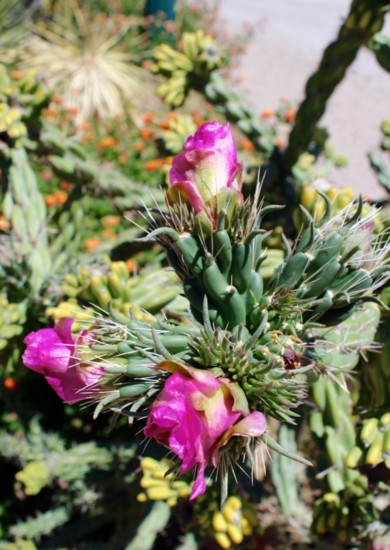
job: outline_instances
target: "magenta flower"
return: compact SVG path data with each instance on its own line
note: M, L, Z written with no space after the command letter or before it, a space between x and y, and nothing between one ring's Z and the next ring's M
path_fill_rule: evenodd
M176 204L180 202L184 202L193 208L196 214L202 211L210 211L210 207L213 207L212 201L220 193L227 188L234 190L237 198L242 201L241 188L241 166L237 161L237 155L235 142L229 124L220 125L217 121L205 123L199 127L194 136L190 136L185 143L183 152L174 157L170 174L170 186L167 192L167 200L169 204Z
M76 341L71 334L71 329L74 319L65 317L59 320L54 328L47 328L32 332L26 336L24 342L27 346L22 358L25 366L38 373L44 375L47 381L63 401L69 404L73 404L89 396L97 389L96 384L104 373L103 369L84 365L77 359L77 346L85 345L92 339L92 334L87 331L82 331Z
M167 380L163 389L153 404L144 431L145 436L153 438L173 451L181 461L181 473L186 473L196 466L196 476L191 495L191 500L204 493L206 488L205 469L210 462L217 468L219 449L227 443L232 436L239 435L249 437L257 437L262 435L267 427L264 415L258 412L249 412L247 399L239 386L225 378L216 378L212 372L183 366L170 361L157 366L161 368L176 371Z

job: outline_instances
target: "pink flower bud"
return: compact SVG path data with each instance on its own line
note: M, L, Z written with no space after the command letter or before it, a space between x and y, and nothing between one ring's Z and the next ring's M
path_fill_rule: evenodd
M210 462L217 467L219 449L233 436L260 437L267 427L264 415L259 412L249 412L247 401L243 392L239 386L225 378L216 378L212 372L186 367L170 362L159 365L160 368L177 369L167 380L163 389L153 404L144 431L145 436L152 438L171 449L181 461L181 473L186 473L196 466L196 476L190 499L194 499L205 492L206 486L204 471Z
M237 155L235 142L229 124L221 125L217 121L205 123L199 127L194 136L190 136L185 143L183 152L174 157L170 174L170 186L167 192L167 200L169 204L185 203L193 208L196 214L202 211L210 212L213 207L212 201L225 189L235 190L237 199L242 200L241 189L241 166L237 161Z
M59 320L54 328L47 328L32 332L26 336L24 342L27 346L22 358L25 366L38 373L42 374L63 401L69 404L73 404L91 395L97 389L96 384L105 371L100 368L81 364L77 356L77 346L88 344L93 335L87 331L82 331L76 341L71 334L71 329L74 319L65 317Z

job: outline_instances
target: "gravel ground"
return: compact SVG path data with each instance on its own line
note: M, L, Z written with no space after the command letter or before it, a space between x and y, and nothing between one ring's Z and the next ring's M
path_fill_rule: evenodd
M246 22L253 25L255 33L241 62L238 71L247 102L259 112L266 108L275 108L283 96L297 104L303 97L305 82L319 64L323 50L335 37L341 23L348 12L351 0L221 0L221 16L232 30L239 30ZM374 56L367 50L361 49L355 61L350 67L346 76L329 101L327 110L321 122L330 131L330 139L339 153L347 155L349 162L348 167L336 171L331 177L338 186L352 186L355 191L375 199L386 198L386 192L377 182L368 161L367 152L379 144L381 134L379 128L382 121L390 115L390 75L379 66ZM390 33L390 14L384 29Z

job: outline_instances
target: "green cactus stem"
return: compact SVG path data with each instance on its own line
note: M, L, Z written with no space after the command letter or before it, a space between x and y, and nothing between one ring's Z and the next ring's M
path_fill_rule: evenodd
M367 44L376 33L382 28L384 21L384 16L389 7L387 0L353 0L349 13L340 29L336 40L329 45L325 50L318 69L307 81L305 92L305 98L298 109L295 124L290 134L289 143L282 160L285 168L290 169L297 161L300 154L306 151L313 137L316 126L325 111L328 100L344 77L347 70L354 60L360 47Z

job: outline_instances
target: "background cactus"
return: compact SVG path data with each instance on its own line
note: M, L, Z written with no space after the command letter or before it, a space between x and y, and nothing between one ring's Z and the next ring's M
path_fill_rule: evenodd
M47 315L51 316L56 320L65 316L73 316L79 324L73 327L76 331L92 321L99 313L90 305L94 304L105 310L109 308L125 316L133 315L141 320L153 318L145 312L156 313L176 299L181 291L178 279L174 274L162 269L149 270L139 275L131 276L125 262L112 262L106 257L102 262L80 268L75 274L71 273L65 274L60 289L64 296L69 298L65 301L61 301L56 307L49 307L46 311Z
M386 156L389 158L390 145L390 117L382 123L381 128L383 136L380 148L373 149L368 154L371 165L377 176L378 183L383 186L386 191L390 193L390 172Z
M203 30L199 29L194 33L183 33L182 38L182 51L178 51L167 44L162 44L157 47L154 52L155 62L153 69L155 72L163 74L169 79L158 87L157 93L163 97L166 103L175 107L180 106L183 102L193 81L207 81L212 71L220 67L224 64L224 54L221 47L214 41L212 37L205 34Z
M368 44L370 40L383 26L385 13L388 9L388 2L384 0L354 0L351 5L350 11L339 31L337 39L326 48L318 69L309 79L306 84L306 97L297 110L295 123L290 135L288 146L282 157L285 167L291 168L296 162L300 154L307 150L310 142L313 138L316 126L325 110L328 100L345 75L346 71L355 58L360 47Z

